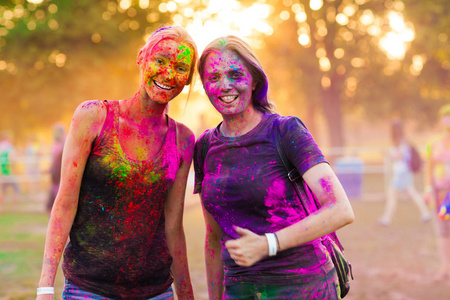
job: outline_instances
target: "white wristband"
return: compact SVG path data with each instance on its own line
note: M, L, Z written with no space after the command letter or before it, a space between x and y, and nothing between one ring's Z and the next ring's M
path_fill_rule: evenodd
M275 256L277 253L277 245L276 238L274 233L267 233L265 234L268 242L269 250L269 256Z
M54 295L54 287L41 287L37 288L37 295L50 294Z

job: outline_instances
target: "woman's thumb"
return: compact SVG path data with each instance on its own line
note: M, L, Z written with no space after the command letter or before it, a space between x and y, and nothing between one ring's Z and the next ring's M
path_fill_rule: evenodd
M234 229L237 234L241 237L250 233L252 233L252 232L246 229L236 226L235 225Z

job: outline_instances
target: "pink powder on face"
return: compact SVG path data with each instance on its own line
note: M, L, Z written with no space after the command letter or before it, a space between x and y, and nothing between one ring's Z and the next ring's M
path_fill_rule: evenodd
M209 99L218 112L224 115L233 115L241 113L252 106L253 79L249 70L245 65L243 60L235 53L229 50L225 50L220 52L216 51L208 55L205 62L205 67L203 85L206 93Z

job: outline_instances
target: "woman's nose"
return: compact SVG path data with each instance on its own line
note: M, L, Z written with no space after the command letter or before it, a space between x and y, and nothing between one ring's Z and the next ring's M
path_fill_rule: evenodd
M223 77L221 81L220 82L220 89L223 90L230 90L232 87L232 81L226 77Z
M167 80L171 80L175 77L175 73L171 65L170 65L166 67L163 72L164 75Z

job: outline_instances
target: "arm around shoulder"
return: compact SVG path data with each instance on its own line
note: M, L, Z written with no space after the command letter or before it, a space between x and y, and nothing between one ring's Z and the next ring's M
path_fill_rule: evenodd
M191 130L182 124L177 122L177 144L180 155L181 161L174 183L169 193L165 203L165 235L169 251L173 259L171 268L174 279L175 290L179 299L194 299L188 265L185 235L183 227L183 221L184 201L187 179L192 159L194 144L194 136Z
M190 167L192 160L194 149L195 141L195 137L191 129L188 128L188 127L181 123L177 122L177 131L178 147L182 161L187 163L186 164Z

